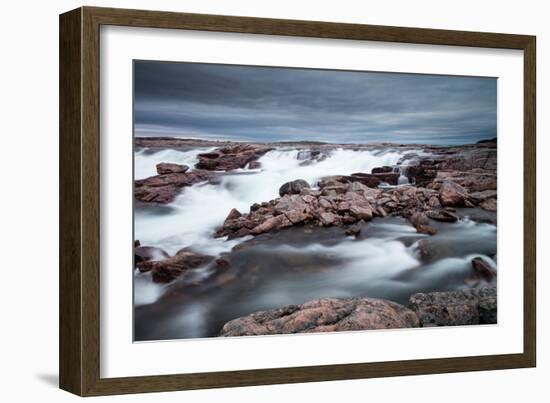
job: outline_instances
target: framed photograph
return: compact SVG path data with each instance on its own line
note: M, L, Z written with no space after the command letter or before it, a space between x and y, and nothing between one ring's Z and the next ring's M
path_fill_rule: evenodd
M84 396L532 367L536 365L535 280L536 193L535 146L535 36L84 7L60 15L60 388Z

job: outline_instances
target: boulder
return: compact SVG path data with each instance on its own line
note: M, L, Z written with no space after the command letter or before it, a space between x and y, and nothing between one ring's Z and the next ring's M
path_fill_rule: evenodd
M156 165L156 169L158 174L161 175L173 173L184 173L188 171L189 167L185 165L183 165L172 163L160 163Z
M468 192L461 186L451 181L446 180L441 184L439 198L440 202L443 207L450 206L465 206L468 198Z
M306 188L310 188L310 186L308 182L304 180L300 179L296 179L298 180L291 181L286 183L281 186L279 190L279 194L281 197L285 195L300 194L303 189Z
M419 224L415 226L417 233L429 235L435 235L437 232L434 228L429 226L430 225L423 224Z
M257 312L247 316L235 319L225 324L220 332L220 336L236 336L326 332L399 328L410 328L419 326L418 318L412 311L397 303L385 300L369 298L349 298L345 299L325 298L310 301L300 305L290 305L282 308L266 311Z
M337 219L337 215L334 214L330 212L323 212L319 215L321 223L326 226L330 226L334 224L335 223Z
M267 219L253 228L250 232L252 234L257 235L262 233L269 232L290 226L294 224L283 214L277 216L271 217Z
M143 202L152 203L167 204L173 202L183 187L190 186L197 183L203 182L212 178L214 174L210 172L202 170L194 170L185 172L161 174L144 179L134 181L134 196L136 200Z
M467 280L468 283L476 283L480 281L490 283L497 277L497 272L491 267L487 261L480 257L475 257L471 262L473 273Z
M232 208L225 220L225 221L238 219L238 218L242 216L242 215L237 209L233 208Z
M496 323L497 313L497 295L495 286L490 288L466 289L458 291L436 292L426 294L422 293L415 294L410 297L408 307L418 315L421 326L425 327L488 324Z
M248 164L258 159L273 148L262 145L254 144L247 144L243 143L222 148L210 153L203 153L198 155L199 162L194 166L199 169L221 171L227 171L245 167Z
M363 220L368 221L372 219L374 213L373 209L369 206L351 205L349 209L350 213L359 220Z
M357 218L357 220L363 220L367 221L371 220L374 214L374 210L371 205L366 198L362 195L356 192L351 191L344 194L343 198L349 206L349 211L351 215Z
M438 232L435 229L429 226L430 221L426 213L419 211L415 211L408 219L410 223L414 226L418 233L429 235L434 235Z
M206 255L183 249L184 250L178 251L174 256L161 260L140 262L137 267L142 271L151 271L153 282L166 283L174 280L185 271L205 265L214 260L213 256Z
M417 211L412 214L408 219L411 224L416 227L418 225L428 225L430 222L428 217L425 213L421 211Z

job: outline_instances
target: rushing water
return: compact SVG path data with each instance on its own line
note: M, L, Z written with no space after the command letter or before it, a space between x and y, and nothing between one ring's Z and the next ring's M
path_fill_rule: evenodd
M223 174L217 184L199 184L188 188L169 206L137 206L135 213L135 237L141 244L160 247L172 254L184 247L216 256L221 254L231 263L227 269L215 269L209 266L187 272L169 285L152 284L149 274L134 273L135 340L152 340L215 336L227 321L259 310L270 309L323 297L380 297L403 303L415 292L456 289L465 286L464 279L471 271L471 258L481 256L496 268L496 226L465 219L453 224L435 223L438 234L429 237L418 233L406 220L399 218L375 219L364 228L358 238L346 236L342 228L290 228L281 232L234 240L214 239L213 234L233 207L245 213L251 204L276 198L281 185L289 180L303 179L314 185L323 176L371 171L374 167L397 164L403 155L395 150L356 151L339 149L317 162L299 160L297 149L279 149L268 153L260 159L261 168L256 170L245 169ZM140 150L136 155L136 178L155 175L155 164L159 162L173 162L193 165L202 149L189 151L164 150L156 153ZM408 181L406 177L400 177L400 184Z

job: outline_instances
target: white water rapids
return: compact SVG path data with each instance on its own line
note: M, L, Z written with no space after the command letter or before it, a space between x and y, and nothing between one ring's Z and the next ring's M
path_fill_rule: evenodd
M185 247L214 256L226 253L232 265L224 273L236 276L236 281L216 286L216 268L204 267L194 270L189 279L180 278L172 284L162 285L153 283L148 273L135 272L134 280L135 324L136 340L151 340L214 336L226 321L260 310L301 303L315 298L364 296L390 299L404 304L412 293L465 287L464 278L471 273L471 258L480 256L496 268L496 226L463 219L455 223L432 223L438 233L433 236L420 235L405 219L394 217L372 220L357 238L346 236L341 228L326 228L311 232L305 228L291 228L257 244L236 249L232 248L252 237L230 240L212 238L214 233L223 223L230 210L236 208L243 213L248 212L251 205L276 198L281 185L294 179L304 179L314 187L322 177L360 172L370 173L373 168L396 165L407 151L393 149L356 151L344 149L335 149L322 160L305 162L297 158L299 149L284 148L271 151L259 159L262 168L253 170L247 168L221 174L214 184L203 183L184 188L174 202L167 206L137 205L134 214L135 237L142 245L159 247L172 254ZM202 148L188 151L166 150L159 151L139 150L135 157L135 179L156 175L155 165L160 162L185 164L191 167L198 161L197 154L213 150ZM427 258L420 255L423 248L432 254ZM399 185L407 183L408 179L401 174Z
M231 209L236 208L244 214L253 203L267 201L279 197L278 192L280 186L289 181L302 178L314 186L320 178L332 175L347 175L357 172L371 173L372 168L397 164L403 154L394 150L358 151L339 149L335 150L323 160L306 165L300 165L305 162L297 159L298 149L272 150L260 158L261 168L256 170L241 169L223 175L220 184L200 184L185 188L180 196L170 206L173 210L166 214L151 214L146 211L136 211L135 220L135 239L139 239L141 244L160 247L172 254L184 247L191 247L196 251L213 254L217 254L230 249L236 243L212 239L215 229L221 225ZM136 179L156 175L155 165L160 162L169 162L185 164L191 167L198 161L195 155L205 152L205 148L191 151L164 150L156 153L140 151L135 155Z

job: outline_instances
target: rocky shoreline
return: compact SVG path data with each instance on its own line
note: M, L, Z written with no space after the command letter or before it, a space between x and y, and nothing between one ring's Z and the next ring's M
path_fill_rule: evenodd
M444 292L418 293L411 296L407 307L391 301L373 298L349 298L345 299L327 298L310 301L300 305L291 305L272 310L258 312L230 321L224 325L219 335L224 337L239 336L286 334L386 329L491 324L497 323L497 299L495 287Z
M496 224L497 192L496 166L497 162L496 139L463 146L441 147L384 143L367 145L306 142L258 144L172 138L135 138L135 146L139 149L191 149L201 147L216 147L213 151L198 154L196 163L188 166L167 161L156 165L157 175L134 181L134 198L145 205L170 205L188 187L209 183L215 184L227 174L251 174L263 170L260 159L272 150L288 147L296 149L300 166L313 166L329 157L337 149L358 150L395 149L404 154L395 165L374 167L370 171L321 177L315 184L298 177L279 186L278 197L268 200L259 200L246 211L233 208L212 234L212 239L221 238L232 240L255 238L293 228L340 228L345 235L357 237L370 221L387 217L401 217L407 220L418 233L430 237L437 233L437 223L453 223L465 218ZM220 335L225 336L396 328L496 323L496 271L481 258L473 258L470 275L464 279L465 290L439 292L411 295L407 306L377 298L318 299L302 304L252 314L232 320L224 325ZM224 273L231 264L223 255L207 254L185 247L173 254L151 246L141 246L137 240L135 246L135 268L141 273L150 273L154 283L171 283L184 274L206 266L217 273ZM420 252L430 256L429 244ZM487 212L477 216L471 212L479 210Z

